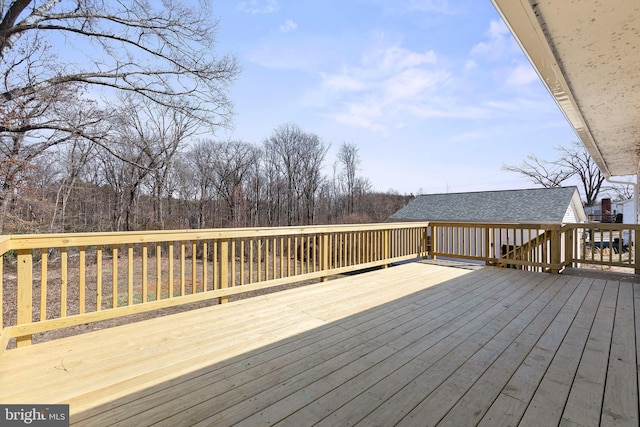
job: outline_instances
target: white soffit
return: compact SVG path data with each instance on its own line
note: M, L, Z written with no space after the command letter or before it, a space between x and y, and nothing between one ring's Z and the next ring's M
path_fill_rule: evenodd
M640 0L491 0L517 40L584 145L607 177L636 174L639 168L640 140Z

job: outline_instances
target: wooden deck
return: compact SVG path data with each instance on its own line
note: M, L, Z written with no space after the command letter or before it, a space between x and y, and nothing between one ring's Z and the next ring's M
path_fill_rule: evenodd
M72 424L137 426L228 425L344 426L525 425L638 425L638 360L640 320L640 284L565 275L534 273L489 267L473 271L421 263L412 263L246 300L7 351L0 358L0 403L70 403Z

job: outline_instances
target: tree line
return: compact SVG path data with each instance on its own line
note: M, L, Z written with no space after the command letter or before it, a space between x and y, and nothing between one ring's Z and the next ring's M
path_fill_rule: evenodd
M191 143L192 128L189 118L154 104L133 101L118 120L118 131L107 146L79 138L49 149L47 155L36 157L18 178L9 196L6 227L8 232L65 232L301 225L311 224L381 222L406 203L407 198L392 191L383 193L373 191L370 180L358 174L360 163L357 145L343 142L329 173L324 172L328 147L319 136L302 130L299 126L289 123L279 126L260 144L236 140L201 138Z

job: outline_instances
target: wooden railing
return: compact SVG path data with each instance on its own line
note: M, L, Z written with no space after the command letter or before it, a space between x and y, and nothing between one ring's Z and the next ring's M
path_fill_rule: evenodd
M525 269L533 271L547 271L556 273L567 267L580 267L588 264L606 267L627 267L629 272L640 274L640 269L636 262L640 255L640 245L634 245L636 232L640 229L639 225L609 223L557 224L519 224L431 222L428 233L432 240L433 247L428 255L482 261L490 265Z
M3 277L4 283L0 284L0 301L1 305L14 304L17 308L15 318L0 319L3 328L0 337L0 351L6 347L9 339L16 338L16 346L30 345L31 334L193 302L216 298L225 303L231 295L278 285L316 278L326 280L327 276L426 256L426 223L322 226L107 233L7 236L0 239L0 254L6 259L15 256L15 282ZM2 295L2 287L14 291Z
M640 229L637 225L609 223L591 223L587 224L565 224L565 234L570 237L572 247L566 256L566 264L591 264L606 267L626 267L634 270L635 274L640 274L640 270L636 264L636 261L640 255L640 245L634 244L636 232Z
M524 268L535 271L560 271L563 266L559 251L553 249L562 247L563 242L560 225L552 224L518 224L496 223L457 223L431 222L430 227L433 243L433 248L429 255L482 261L490 265Z
M519 224L425 222L355 225L106 233L8 236L0 237L0 278L0 304L4 307L16 306L3 317L0 311L0 353L14 337L18 346L30 345L31 334L194 302L217 298L223 304L232 295L309 279L325 280L332 275L428 256L471 260L497 266L558 273L565 267L587 264L627 267L637 274L638 245L633 244L638 226L621 224Z

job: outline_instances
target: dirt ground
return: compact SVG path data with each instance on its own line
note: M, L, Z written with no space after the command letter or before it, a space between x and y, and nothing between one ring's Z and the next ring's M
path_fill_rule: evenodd
M31 339L34 344L91 331L114 327L125 324L219 304L218 298L213 298L208 300L90 323L34 334ZM17 310L16 298L17 292L17 277L15 273L15 266L9 265L5 270L3 278L3 327L16 324ZM61 269L48 267L46 273L47 280L46 291L46 319L59 317L61 310ZM196 262L195 277L192 271L193 265L190 259L185 265L183 290L178 266L174 266L174 295L179 295L184 290L185 296L193 293L192 285L195 281L196 292L202 292L202 260ZM67 315L79 314L79 266L70 261L67 271L66 309ZM85 312L95 311L97 303L96 292L96 264L86 265ZM229 302L316 283L320 279L310 279L229 296ZM102 284L102 309L112 308L112 286L113 264L110 260L103 265ZM128 297L127 286L128 265L126 257L122 257L117 264L118 286L118 306L125 305ZM34 321L40 320L40 296L41 290L40 267L34 265L33 310L32 317ZM156 285L155 278L156 260L149 257L148 264L148 300L155 300ZM161 269L164 275L162 283L162 298L166 298L168 291L168 282L166 276L169 264L165 258L162 262ZM134 266L134 278L142 277L142 268L140 262ZM136 303L140 300L142 285L137 283L134 289ZM262 271L261 278L274 278L273 264L268 272ZM277 258L275 277L279 277L280 272L279 261ZM236 262L236 277L239 278L240 272L239 262ZM8 348L15 348L15 340L11 339ZM257 278L257 268L254 272L254 282ZM329 276L329 280L343 276ZM212 284L208 283L207 289L212 289ZM298 272L303 267L298 263ZM213 272L209 270L210 281ZM247 284L250 279L246 277Z

